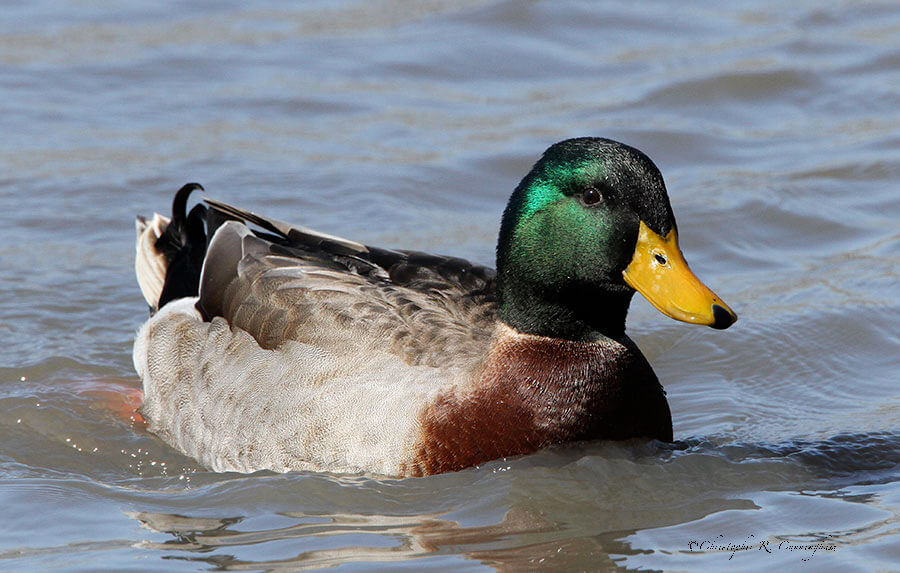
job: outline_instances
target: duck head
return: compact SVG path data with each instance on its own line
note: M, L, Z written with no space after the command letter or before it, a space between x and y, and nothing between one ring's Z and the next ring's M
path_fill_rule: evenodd
M736 322L736 314L691 272L679 248L677 228L661 174L651 160L639 150L612 140L597 138L578 138L560 142L550 147L513 192L503 216L497 250L499 318L519 332L575 340L592 340L601 335L617 338L623 334L628 306L635 291L639 292L661 312L677 320L724 329Z

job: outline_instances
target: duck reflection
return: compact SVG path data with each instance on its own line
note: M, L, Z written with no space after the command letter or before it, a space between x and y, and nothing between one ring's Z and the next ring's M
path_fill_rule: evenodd
M243 570L288 571L329 568L350 563L390 563L419 558L446 556L444 567L452 567L459 554L500 571L509 571L557 566L570 554L593 550L599 566L613 566L607 554L614 548L618 553L626 548L612 537L622 538L623 531L607 538L571 538L572 533L527 509L512 507L498 524L466 527L455 521L433 514L410 516L383 515L283 513L279 515L297 520L296 525L259 531L241 531L234 528L243 518L202 518L160 513L136 512L129 515L154 532L172 535L172 539L160 543L145 541L139 545L147 549L182 552L216 553L208 556L172 554L167 558L206 562L220 570L232 571ZM250 545L300 539L308 546L311 540L317 547L288 558L273 560L250 560L240 556ZM338 544L333 540L323 542L323 538L346 536L346 543ZM380 536L368 545L360 544L361 539L369 540L370 535ZM546 540L557 536L559 541Z

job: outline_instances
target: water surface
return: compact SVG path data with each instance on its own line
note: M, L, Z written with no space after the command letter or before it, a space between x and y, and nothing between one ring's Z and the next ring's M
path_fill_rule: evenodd
M732 7L703 2L661 3L382 0L377 2L237 3L29 3L6 6L0 15L0 286L0 569L94 571L365 569L523 570L527 568L602 569L866 571L895 569L900 561L900 195L897 184L900 167L900 11L890 3L748 1ZM308 473L239 475L209 473L110 410L116 396L140 387L129 354L146 309L132 274L134 214L167 210L174 191L186 181L201 181L211 196L280 218L385 247L415 247L491 263L500 214L513 187L545 148L556 140L583 135L609 136L640 148L652 156L665 175L687 258L696 272L738 311L741 320L725 333L676 323L635 298L628 328L668 390L677 444L575 444L447 475L404 480Z

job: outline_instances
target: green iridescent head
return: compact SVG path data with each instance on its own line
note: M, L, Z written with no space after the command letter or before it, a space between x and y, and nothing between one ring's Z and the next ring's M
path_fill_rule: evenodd
M520 332L580 340L593 339L599 334L616 337L623 333L625 317L634 289L623 279L623 272L633 259L642 222L657 235L664 237L675 230L675 221L661 174L651 160L639 150L611 140L598 138L578 138L560 142L550 147L521 182L512 195L503 216L497 250L499 313L502 320Z

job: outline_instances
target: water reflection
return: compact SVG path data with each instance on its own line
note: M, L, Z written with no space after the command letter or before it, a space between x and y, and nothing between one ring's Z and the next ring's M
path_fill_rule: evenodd
M663 567L669 559L713 567L723 565L721 549L693 549L685 545L694 538L725 539L735 543L750 538L755 544L804 543L825 540L840 546L888 542L898 518L886 510L879 483L890 483L900 464L900 433L842 434L822 440L795 440L776 444L742 443L704 439L674 443L576 444L505 462L494 469L491 487L503 492L493 503L484 491L478 521L505 512L498 522L472 525L465 472L416 480L382 481L364 477L337 477L297 474L243 476L204 486L204 507L219 507L221 497L250 500L268 490L296 500L315 492L315 498L301 502L307 511L277 511L218 517L146 511L128 514L146 528L167 538L142 541L138 547L164 553L164 558L206 563L220 570L286 571L329 568L348 563L392 563L439 558L444 567L455 559L509 572L536 568L603 569L623 564ZM345 507L402 505L413 515L313 510L313 505ZM796 566L799 553L777 552L754 565ZM422 511L420 507L437 504L433 492L442 491L448 508L438 512ZM839 560L829 550L827 560L816 554L819 564L839 564L852 554L845 550ZM491 466L477 470L487 481ZM869 486L859 483L859 476L866 475ZM745 565L752 559L748 553L741 556Z
M241 548L252 545L289 540L304 540L297 544L308 545L313 538L317 547L288 558L275 560L245 560L228 553L202 557L172 555L168 558L207 562L222 570L259 570L276 571L325 568L353 562L385 563L445 554L461 554L475 560L493 564L500 570L513 570L542 561L539 554L563 548L558 542L527 543L500 549L486 549L487 545L540 534L542 539L562 529L531 511L514 507L497 524L467 527L437 514L415 516L348 514L319 515L300 512L290 512L279 514L297 521L290 526L256 531L242 531L236 528L244 518L202 518L162 513L138 512L128 514L150 530L171 535L173 539L160 543L142 542L144 548L167 551L209 552L222 548ZM332 537L344 537L344 541L321 541Z

